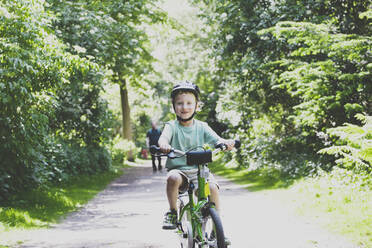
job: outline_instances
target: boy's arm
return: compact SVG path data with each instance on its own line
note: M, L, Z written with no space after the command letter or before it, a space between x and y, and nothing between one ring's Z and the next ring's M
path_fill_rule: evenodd
M171 146L170 146L168 141L165 137L161 136L158 141L158 146L159 144L160 150L164 153L168 153L170 152Z
M165 126L161 135L158 141L158 146L159 144L160 150L164 153L169 153L171 148L170 143L170 142L172 135L172 130L170 126L171 125L165 125Z

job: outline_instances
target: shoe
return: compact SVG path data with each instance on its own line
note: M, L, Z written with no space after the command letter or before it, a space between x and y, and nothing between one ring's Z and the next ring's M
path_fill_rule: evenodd
M162 170L162 166L160 164L158 167L158 170Z
M155 172L157 170L155 165L154 167L153 165L153 171Z
M170 210L172 211L167 212L164 217L163 224L162 228L166 230L170 230L178 228L177 227L177 212L174 210Z

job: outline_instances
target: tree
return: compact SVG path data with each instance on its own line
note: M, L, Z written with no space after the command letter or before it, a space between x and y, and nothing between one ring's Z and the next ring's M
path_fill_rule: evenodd
M132 139L132 133L130 121L130 106L128 100L128 83L136 85L145 73L151 70L151 65L152 57L148 51L147 43L148 39L145 33L140 27L143 22L153 22L162 21L163 15L160 11L156 11L153 1L145 0L137 1L133 0L127 1L95 1L93 2L84 0L76 1L63 1L49 0L50 8L59 16L53 25L58 29L59 35L68 45L71 52L91 59L110 71L110 81L120 85L120 92L122 107L123 137L130 140Z
M203 15L207 23L217 26L218 32L210 33L209 39L213 40L215 57L218 67L215 80L226 87L219 90L219 102L233 102L236 108L225 109L219 105L215 106L229 117L228 111L239 117L240 121L239 125L230 125L243 139L243 148L240 161L253 161L264 166L274 164L284 173L296 175L309 172L312 168L302 161L318 160L317 152L324 144L318 135L327 128L347 122L358 122L354 117L355 113L370 112L371 87L368 82L370 63L370 21L360 15L367 10L369 4L365 1L319 1L315 0L301 1L210 1L192 1L205 4Z
M44 9L44 1L26 1L9 1L0 3L0 51L1 68L0 73L0 136L2 140L0 144L0 199L6 198L19 190L46 187L52 182L66 181L69 177L84 174L90 174L109 169L110 161L105 145L109 132L108 128L110 119L110 115L100 93L103 81L103 74L99 67L93 62L70 53L65 50L65 46L56 36L50 28L54 16Z

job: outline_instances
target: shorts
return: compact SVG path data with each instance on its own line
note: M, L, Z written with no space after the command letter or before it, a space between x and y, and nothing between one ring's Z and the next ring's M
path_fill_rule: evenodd
M195 186L195 191L198 187L198 182L197 177L198 169L183 170L173 169L168 172L168 176L171 173L176 173L180 174L183 178L184 179L182 184L179 189L180 193L183 193L187 191L189 184L192 181ZM220 188L215 178L212 173L209 172L209 175L207 179L210 184L214 184L219 188Z

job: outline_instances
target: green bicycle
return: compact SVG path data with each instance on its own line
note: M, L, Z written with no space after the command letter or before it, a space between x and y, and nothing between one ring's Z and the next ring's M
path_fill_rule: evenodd
M183 156L186 156L187 165L198 165L198 187L196 201L194 198L195 184L191 181L186 192L180 192L177 202L178 208L177 232L181 238L181 248L212 248L226 248L227 246L225 239L223 227L219 214L215 208L214 203L209 200L210 191L208 179L209 173L208 163L213 161L211 156L227 148L224 144L218 144L213 151L209 150L195 151L192 150L187 152L180 151L175 149L171 149L171 152L167 154L160 153L160 149L155 146L150 147L152 153L157 155L154 156L166 156L170 159ZM236 140L235 143L235 148L240 148L240 141Z

